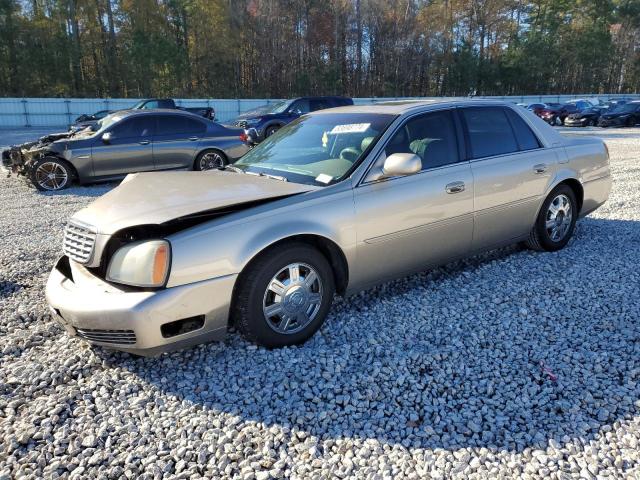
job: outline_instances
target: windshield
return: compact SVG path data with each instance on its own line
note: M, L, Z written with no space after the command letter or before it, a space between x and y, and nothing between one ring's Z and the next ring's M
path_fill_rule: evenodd
M97 131L101 131L104 130L115 123L121 120L122 118L120 115L116 114L110 114L105 117L97 122L97 128L91 128Z
M358 163L376 142L395 117L395 115L362 113L335 113L303 117L293 122L265 140L233 165L248 173L261 173L280 176L292 182L325 186L340 180Z
M139 109L145 104L146 100L142 100L132 106L130 109Z
M289 105L290 101L281 101L274 104L269 104L257 107L256 108L242 113L240 117L256 116L273 113L281 113L285 112Z

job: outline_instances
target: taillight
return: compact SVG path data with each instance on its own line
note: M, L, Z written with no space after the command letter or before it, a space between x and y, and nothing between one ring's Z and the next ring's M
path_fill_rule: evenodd
M248 141L248 137L246 133L244 132L242 132L239 137L239 138L242 142L246 142Z

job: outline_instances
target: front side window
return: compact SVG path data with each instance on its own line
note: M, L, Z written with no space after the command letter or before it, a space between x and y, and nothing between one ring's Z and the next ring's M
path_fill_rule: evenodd
M293 182L323 186L337 182L347 176L373 146L395 118L396 115L361 113L329 113L308 116L296 120L266 139L236 162L234 166L247 173L276 175Z
M474 159L507 154L519 151L518 145L513 130L503 109L499 107L469 107L461 110L467 129L471 153Z
M305 114L310 112L311 110L310 101L307 99L301 99L294 102L289 111L294 113L301 114Z
M413 153L421 157L423 170L442 166L458 162L459 158L457 144L457 137L455 131L455 124L450 110L425 114L410 120L398 130L385 147L386 156L396 153Z
M145 115L143 116L126 119L119 123L114 125L110 133L113 139L134 138L149 136L153 134L153 119L149 116Z
M331 105L330 105L328 100L324 99L311 99L310 102L310 107L311 111L315 111L324 109L331 108Z

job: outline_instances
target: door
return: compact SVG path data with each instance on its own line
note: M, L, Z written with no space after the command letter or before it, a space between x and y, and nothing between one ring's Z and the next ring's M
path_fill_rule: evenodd
M203 121L185 114L165 114L156 116L157 122L153 145L153 153L156 169L161 170L165 169L184 168L192 169L197 148L206 131L206 125Z
M555 150L544 148L524 120L513 110L503 107L473 107L460 109L467 133L468 149L472 158L471 162L475 191L475 223L473 245L474 249L482 249L501 244L528 234L534 223L538 207L548 187L556 168L557 160Z
M469 163L461 160L455 119L451 111L445 110L421 115L408 120L389 141L373 170L383 165L386 157L394 153L416 153L422 160L422 171L413 175L365 182L353 190L357 222L357 251L359 271L354 272L355 279L363 284L375 283L432 265L442 263L453 257L466 254L470 250L473 228L473 181Z
M94 175L98 177L109 176L117 176L137 172L154 170L152 143L154 122L152 115L143 114L126 117L109 128L105 133L109 133L108 140L98 137L92 147L92 159Z

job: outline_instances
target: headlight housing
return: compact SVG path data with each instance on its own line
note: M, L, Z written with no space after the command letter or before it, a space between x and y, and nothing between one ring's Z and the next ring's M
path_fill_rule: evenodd
M107 271L106 280L122 284L140 287L161 287L166 284L171 262L171 251L169 242L165 240L146 240L133 242L122 247L115 252L110 261Z

